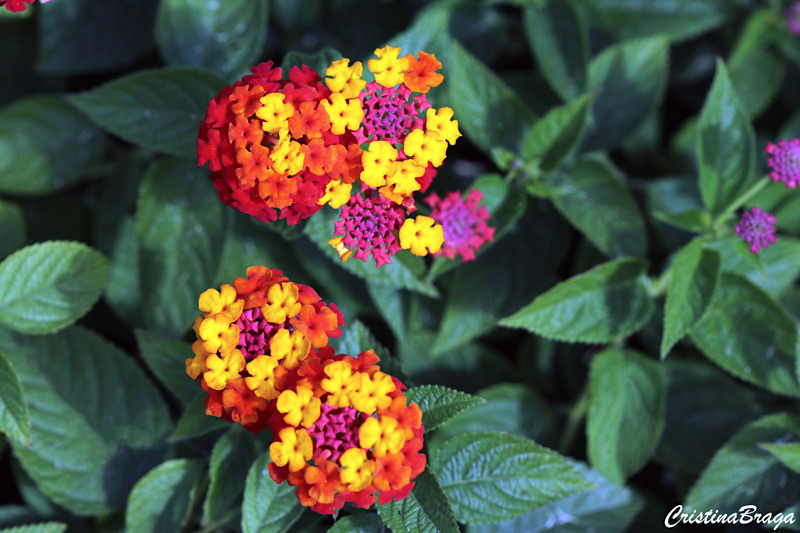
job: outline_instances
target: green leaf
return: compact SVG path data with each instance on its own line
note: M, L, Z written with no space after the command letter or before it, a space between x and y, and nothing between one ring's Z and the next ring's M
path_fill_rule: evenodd
M197 299L214 279L218 266L218 252L224 242L225 228L225 207L216 197L203 169L198 168L192 161L179 159L162 159L152 165L144 178L140 192L136 223L140 252L142 304L146 326L157 333L176 337L190 328L198 314Z
M268 470L270 459L269 450L265 450L253 463L248 472L244 492L244 502L242 508L242 517L241 526L244 533L284 533L297 521L304 509L300 504L295 494L295 487L290 486L286 483L276 484L270 477Z
M257 441L252 433L235 425L216 442L212 451L209 469L210 484L203 507L203 523L215 523L221 520L233 507L242 494L244 489L248 471L256 458L262 445Z
M717 252L703 248L703 241L695 238L677 254L673 263L670 284L667 292L664 316L664 330L661 346L661 359L665 358L671 349L693 326L702 317L711 301L720 276L720 257Z
M94 0L71 0L67 2L58 2L39 10L37 15L39 42L36 69L47 74L65 74L98 72L129 64L153 46L152 29L158 0L123 0L111 2L98 2Z
M699 186L704 204L714 215L719 214L747 190L758 178L754 171L756 157L754 132L748 116L732 84L725 65L722 61L718 61L716 75L700 116L697 132L697 152L699 172Z
M215 97L225 85L224 81L210 72L185 67L172 67L154 70L141 71L116 79L90 91L71 95L68 100L100 126L130 142L149 149L178 156L195 157L198 129L204 117L209 100Z
M757 418L760 412L759 403L752 389L742 387L720 370L702 361L682 359L674 356L663 363L667 377L666 421L662 439L656 452L659 461L692 474L698 474L708 463L715 452L742 427Z
M708 242L705 246L720 252L723 270L745 277L774 297L779 297L791 287L800 273L800 241L787 236L781 236L773 245L756 255L749 251L749 247L737 235Z
M362 352L369 350L374 350L377 355L382 358L388 358L389 354L387 349L380 344L361 321L355 320L342 328L343 334L338 338L333 338L329 340L329 344L336 349L336 354L348 354L355 357Z
M588 88L598 92L593 105L593 122L587 130L583 145L584 151L614 147L636 130L650 112L656 109L660 104L665 90L668 73L668 42L662 35L650 38L627 41L607 48L590 62Z
M62 98L51 95L38 95L19 100L0 111L0 192L27 195L47 193L73 185L82 177L82 170L88 165L98 162L107 146L103 132Z
M468 524L477 524L509 519L584 490L593 486L565 458L529 440L499 433L472 433L453 438L444 444L429 458L433 469L459 520Z
M729 0L659 0L655 2L643 2L628 0L589 0L584 2L598 22L620 37L628 38L660 34L665 34L673 41L681 41L723 25L735 11L736 3Z
M586 89L587 66L589 55L589 46L588 29L584 16L571 2L562 0L549 3L545 6L528 5L524 11L524 28L529 45L538 65L551 88L565 101L569 101L579 96Z
M452 41L450 62L447 67L448 75L449 100L462 130L478 148L488 153L491 148L499 146L515 152L519 152L522 141L536 118L535 114L526 105L511 89L486 66L468 52L456 41Z
M594 467L613 482L620 483L643 467L650 459L657 446L664 427L666 392L666 382L662 367L654 361L632 350L608 349L593 357L590 374L590 400L587 419L588 455Z
M31 422L31 448L12 441L13 452L25 470L48 497L74 514L85 516L110 513L124 508L131 488L142 475L160 461L163 451L158 448L171 425L166 407L158 391L132 359L119 349L88 330L75 326L54 334L39 336L23 336L0 329L0 348L16 370L24 391Z
M268 0L230 0L220 3L215 0L164 0L160 4L155 27L155 37L162 55L170 65L183 65L211 70L228 79L238 76L239 72L256 63L266 40L268 21Z
M0 431L11 439L30 444L31 422L22 387L16 373L5 355L0 350Z
M551 176L551 185L563 187L565 193L552 199L554 206L601 251L609 257L636 256L645 256L646 240L644 222L637 206L623 180L609 163L599 158L585 158L557 175Z
M484 399L455 390L435 385L425 385L408 389L406 393L409 403L416 402L423 413L423 422L426 432L436 429L461 412L474 406L485 403Z
M203 473L203 465L199 460L181 459L173 459L163 463L149 472L137 482L130 494L126 513L125 530L130 533L148 533L156 531L180 531L190 509L192 496Z
M311 241L315 244L336 264L345 270L363 279L367 279L374 284L408 289L432 297L439 296L436 287L420 278L425 268L423 259L412 255L409 251L400 250L392 259L392 263L376 268L374 259L370 258L367 263L353 257L343 263L335 249L327 243L334 235L333 221L338 218L339 212L325 208L308 219L305 233Z
M119 226L111 255L111 261L109 282L104 295L105 299L116 315L123 319L130 325L142 325L140 271L139 248L135 225L134 216L126 216L122 221Z
M0 263L0 324L23 333L45 333L58 330L78 320L94 305L108 282L109 262L100 254L82 243L52 241L29 246L18 251Z
M765 417L749 425L737 434L719 450L686 496L685 506L700 511L715 509L722 513L736 512L743 505L756 505L760 513L777 512L796 502L800 495L800 477L792 473L773 455L758 445L765 443L776 443L797 442L800 438L800 421L795 417L781 413Z
M24 245L26 238L26 228L25 221L22 210L18 205L6 201L0 200L0 225L3 229L3 233L0 237L0 258L4 258Z
M340 59L343 57L339 51L331 47L326 47L316 53L310 54L291 51L286 54L281 64L286 76L293 66L301 67L305 65L315 70L321 77L325 78L325 70L329 67L331 63Z
M571 157L581 140L587 123L589 109L593 99L593 94L587 94L563 106L552 109L535 124L523 141L522 150L522 156L528 159L539 161L539 167L545 172L550 172L558 169L564 161Z
M399 290L389 286L381 285L367 281L367 287L371 300L396 337L401 340L405 338L406 334L406 317L403 293Z
M337 519L332 527L328 529L328 533L382 533L384 525L381 519L377 514L369 513L362 513L360 514L350 515Z
M417 533L456 533L460 531L456 522L456 518L445 494L437 479L427 468L420 475L415 478L415 485L408 497L399 501L393 501L387 504L378 506L378 512L385 524L395 532L410 531Z
M218 417L211 416L206 414L205 401L209 394L202 390L198 382L196 385L198 391L195 397L187 407L178 422L174 432L169 436L168 440L173 442L184 439L194 438L219 429L226 429L230 427L230 423Z
M646 323L653 311L653 303L645 288L643 277L647 263L636 259L625 258L607 262L557 285L514 314L500 321L501 326L526 329L544 337L569 342L598 343L624 337L636 331Z
M521 531L528 533L536 533L550 531L561 533L584 533L588 531L601 531L605 533L624 533L643 506L641 498L630 489L611 483L596 471L587 467L581 463L575 462L573 467L598 487L572 495L510 520L477 526L470 526L469 533L517 533Z
M767 450L780 460L785 465L796 473L800 473L800 442L793 442L789 443L763 443L759 445L762 449Z
M708 358L735 376L779 394L800 396L800 390L795 375L795 348L797 341L797 323L784 308L751 282L734 274L723 273L713 298L703 318L697 322L690 333L692 340Z
M0 528L0 533L61 533L65 532L67 528L67 524L56 522L44 522L40 523L1 529Z
M197 394L198 386L185 372L185 360L194 356L191 350L191 344L187 342L168 339L138 328L135 332L140 354L150 369L167 389L173 394L185 405L190 404Z
M659 211L652 212L653 217L667 223L684 230L695 232L701 232L710 228L712 224L712 219L708 212L701 209L691 208L684 211L674 213Z

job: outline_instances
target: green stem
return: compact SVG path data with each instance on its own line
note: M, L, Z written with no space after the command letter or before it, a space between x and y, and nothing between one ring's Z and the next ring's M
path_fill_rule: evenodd
M713 225L716 235L720 233L722 224L738 209L749 201L772 181L766 177L764 177L756 183L723 211L715 220Z
M586 416L588 409L589 400L588 383L580 396L569 412L566 428L559 445L558 450L561 455L566 455L573 443L581 424Z
M671 280L673 263L665 270L662 273L659 277L651 281L647 289L650 296L655 298L664 294L667 290Z

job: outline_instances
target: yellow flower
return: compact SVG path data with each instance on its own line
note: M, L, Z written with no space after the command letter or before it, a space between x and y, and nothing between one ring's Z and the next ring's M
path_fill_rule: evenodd
M458 126L458 121L451 121L454 113L452 109L448 107L443 107L437 110L429 108L426 114L426 129L430 131L434 131L439 134L439 138L447 141L450 145L454 145L456 141L461 135Z
M338 209L348 202L351 196L352 184L343 184L341 180L331 180L327 185L325 195L323 195L317 203L319 205L329 204L333 209Z
M355 408L364 413L371 415L378 409L386 409L391 403L391 398L387 395L395 389L395 385L390 376L378 371L371 378L368 373L363 372L353 375L350 379L348 385L353 388L349 393L350 400Z
M216 390L222 390L229 380L235 379L240 377L240 373L245 367L245 360L240 350L236 349L221 357L215 354L209 355L206 360L206 364L209 370L204 373L204 378L209 387Z
M370 143L368 151L362 152L362 162L364 169L361 173L360 177L362 181L371 187L378 187L386 184L386 176L392 176L396 172L398 152L388 141L374 141Z
M279 433L280 442L273 442L270 446L270 456L275 464L282 467L288 464L290 472L296 472L302 470L311 458L313 453L313 442L305 429L294 430L296 429L290 427L282 429Z
M197 377L208 369L206 365L206 360L209 354L202 348L202 341L198 340L193 343L191 348L195 356L192 358L185 359L186 373L193 379L197 379Z
M297 285L291 282L283 282L285 283L271 285L267 295L267 303L261 309L266 321L276 324L284 323L287 319L296 316L300 311L302 304L298 302L299 292Z
M199 298L199 309L204 312L206 317L212 316L221 313L229 317L231 322L238 320L242 312L244 304L244 300L237 300L237 294L234 288L228 284L223 284L220 292L212 288L203 292Z
M323 100L321 103L329 117L331 124L331 132L337 135L344 134L346 128L353 131L358 130L365 115L360 102L357 98L347 99L340 93L331 93L329 100Z
M270 156L273 162L272 167L274 171L280 174L284 174L295 175L303 169L303 165L305 158L305 153L299 143L286 136L280 139L278 144L272 152Z
M260 355L246 365L246 369L251 376L245 378L245 382L248 388L254 391L254 395L267 400L272 400L279 397L279 393L276 388L276 381L275 370L280 364L278 358L274 356Z
M370 484L375 467L375 462L367 459L366 453L363 449L354 447L347 450L341 455L339 461L342 466L340 474L340 480L347 485L348 490L355 492L362 490Z
M402 203L403 199L410 196L416 191L421 189L421 185L417 179L425 173L425 168L421 166L411 159L397 162L397 167L395 173L387 178L386 182L386 186L380 189L381 194L398 204Z
M256 116L262 120L262 126L263 130L269 133L276 134L282 137L289 130L288 121L296 112L292 104L288 102L284 102L285 96L280 93L269 93L260 99L262 106L256 112Z
M386 46L380 49L376 49L374 53L380 59L369 59L367 68L375 74L375 81L386 87L392 87L401 83L404 81L404 71L408 69L409 60L407 56L397 58L402 48Z
M287 329L280 329L273 337L270 341L270 352L278 360L282 360L281 364L285 368L289 370L297 368L303 360L307 358L310 352L311 346L311 342L300 330L296 329L290 334Z
M329 245L333 246L339 255L342 262L346 262L353 254L353 250L347 248L343 243L343 238L342 236L331 238L328 242Z
M239 328L236 324L232 324L230 318L222 312L206 319L199 325L198 334L203 343L203 347L207 352L212 353L220 352L224 354L234 349L238 344L240 332Z
M351 389L350 380L352 373L351 365L345 361L339 361L328 364L324 369L324 373L329 377L321 381L321 388L330 394L326 403L336 407L349 407L350 405L348 394Z
M366 81L361 78L363 71L363 67L361 61L356 61L352 66L348 66L350 61L347 57L340 60L332 62L330 66L326 69L325 74L330 77L325 79L325 83L332 93L341 93L345 99L356 98L366 85Z
M405 435L403 429L398 427L398 420L389 416L381 416L379 420L372 417L366 419L366 420L359 429L359 439L361 447L367 449L374 447L373 452L375 457L382 457L389 453L393 454L399 452L403 447L405 443Z
M319 418L321 401L313 395L313 391L309 388L301 386L297 386L297 392L290 390L283 391L278 398L277 405L278 411L285 414L284 421L288 424L296 426L302 422L303 426L308 428Z
M403 150L407 156L413 157L415 162L424 167L430 162L436 167L441 166L446 156L447 142L441 138L436 131L428 130L424 132L419 129L415 129L405 138Z
M414 220L410 219L406 219L399 231L400 243L403 249L410 249L413 254L419 256L425 256L428 252L433 253L439 251L444 241L443 229L441 225L435 224L435 220L430 217L420 215Z

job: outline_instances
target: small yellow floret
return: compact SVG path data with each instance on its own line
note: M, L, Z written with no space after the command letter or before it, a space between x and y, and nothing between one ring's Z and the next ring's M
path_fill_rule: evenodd
M444 237L442 225L436 224L434 219L423 215L418 215L415 220L410 219L406 219L399 231L400 243L403 249L410 249L414 255L422 256L439 251L444 242Z

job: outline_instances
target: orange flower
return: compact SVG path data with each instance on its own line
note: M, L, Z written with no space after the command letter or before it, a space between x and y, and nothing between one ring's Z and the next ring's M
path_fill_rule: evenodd
M328 341L328 333L337 329L338 320L336 315L328 306L323 307L318 310L312 305L307 304L302 307L298 317L291 319L291 323L304 334L311 342L313 347L320 348L326 345Z
M231 109L235 114L240 115L246 118L254 114L263 104L259 101L264 95L264 89L259 85L248 86L242 85L234 88L229 98L231 102Z
M256 145L260 146L264 133L258 121L254 120L249 120L243 115L238 115L234 121L230 124L228 135L231 142L237 150L246 149Z
M344 486L340 479L340 470L336 463L323 459L319 459L315 461L318 466L310 466L305 471L304 479L306 483L312 485L309 491L310 496L316 499L319 503L328 504L333 503L335 493L343 490Z
M240 182L246 185L252 186L258 181L263 181L267 176L272 165L269 149L259 144L255 144L251 146L251 150L241 149L237 151L236 160L242 166L236 169L236 175Z
M330 129L330 120L326 112L320 108L313 102L303 102L299 107L299 111L289 119L289 130L294 138L299 139L304 136L310 139L322 138L322 132Z
M442 68L442 64L436 59L434 54L428 54L422 51L418 51L418 60L411 54L407 54L408 64L408 68L406 69L404 81L405 85L414 92L427 93L431 87L435 87L441 84L444 78L443 76L435 71Z
M297 182L296 178L288 177L284 175L273 172L269 172L264 180L258 184L258 190L259 194L266 202L268 206L276 208L283 208L292 205L293 201L291 195L297 193Z
M309 171L320 176L332 170L337 161L337 151L333 148L338 147L344 150L340 145L335 145L326 147L323 139L318 138L308 142L308 150L304 162Z

